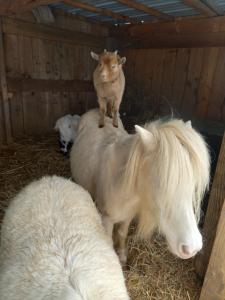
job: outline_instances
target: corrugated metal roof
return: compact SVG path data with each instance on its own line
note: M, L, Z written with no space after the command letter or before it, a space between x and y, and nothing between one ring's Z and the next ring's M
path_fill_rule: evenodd
M182 0L137 0L135 1L144 5L157 10L172 17L176 17L193 16L200 15L200 12L196 9L184 4ZM132 8L119 2L114 0L110 1L100 0L82 0L78 1L95 7L107 9L113 12L118 13L122 15L128 16L136 22L147 22L152 21L157 19L157 17L148 14L143 11ZM101 22L108 22L112 24L119 24L126 23L126 21L114 19L114 18L95 13L82 9L76 8L66 4L62 3L56 3L48 6L58 8L70 13L75 14L81 15L88 18L92 18ZM201 0L207 5L210 6L210 1L215 6L222 12L225 12L225 0Z

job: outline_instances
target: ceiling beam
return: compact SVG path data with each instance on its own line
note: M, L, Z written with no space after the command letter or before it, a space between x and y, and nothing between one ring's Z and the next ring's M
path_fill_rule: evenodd
M0 15L1 15L19 14L25 12L30 11L34 8L35 8L41 5L47 5L56 2L56 0L17 0L11 1L13 0L8 1L0 0Z
M221 16L224 15L224 11L216 5L215 0L204 0L204 3L213 10L216 14Z
M161 19L167 20L171 20L174 18L158 10L137 2L132 0L116 0L119 2L129 7L136 9L140 11L142 11L152 16L154 16Z
M183 2L184 4L193 8L197 10L202 14L206 15L207 16L215 16L217 15L211 8L201 1L199 0L183 0Z
M103 15L110 17L114 19L121 20L131 23L135 23L133 19L129 17L112 11L107 9L98 7L92 6L88 4L72 0L64 0L63 2L66 4L76 8L78 8Z

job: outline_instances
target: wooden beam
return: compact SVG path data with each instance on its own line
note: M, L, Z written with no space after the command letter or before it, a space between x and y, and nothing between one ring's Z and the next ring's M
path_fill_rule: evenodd
M145 38L152 34L152 35L157 34L177 34L177 35L181 34L204 33L218 32L225 31L225 16L220 17L208 18L188 19L176 20L175 21L151 23L146 24L122 26L118 28L111 31L110 34L119 37L127 37L128 35L134 37L141 37Z
M200 13L210 17L218 15L215 12L205 4L199 0L183 0L184 4L187 4L185 5L190 6L195 9L199 11Z
M64 29L54 27L43 24L24 22L26 21L17 20L10 18L3 18L3 32L7 34L13 34L27 36L49 40L59 41L68 43L73 44L86 45L91 47L104 48L106 41L104 37L97 36L90 34Z
M92 81L78 80L59 80L41 79L19 78L14 78L8 77L7 79L8 85L8 89L10 93L25 92L49 92L47 91L60 92L94 92L93 84Z
M110 36L117 38L120 42L122 48L153 48L162 47L166 48L181 47L190 47L225 46L225 17L206 18L182 20L178 20L171 22L150 23L146 24L121 27L117 31L113 30L110 31Z
M197 273L202 277L204 277L208 264L216 234L217 229L220 215L225 219L225 215L221 214L221 210L224 204L225 196L225 134L224 134L216 169L210 194L207 211L204 224L203 231L203 235L205 240L204 245L204 251L203 251L197 255L195 263ZM223 258L220 263L224 265L224 256L225 252L221 253ZM221 298L202 298L202 300L209 299L223 299ZM223 270L223 276L225 276L225 269ZM221 242L224 242L224 238ZM222 276L222 273L221 274L218 276Z
M172 34L168 36L167 34L161 34L149 35L149 39L140 39L136 38L126 39L121 40L120 47L123 48L143 49L154 48L182 48L205 47L225 47L225 33L221 32L217 33L208 33L200 34L202 33L192 34L176 35Z
M121 20L126 21L124 22L134 23L134 21L133 19L129 17L112 11L107 9L98 7L92 6L88 4L72 0L64 0L63 2L66 4L76 8L78 8L92 12L97 13L101 15L105 15L114 19Z
M172 20L174 18L156 9L150 7L138 2L131 0L119 0L117 1L123 4L128 6L129 7L136 9L140 11L142 11L152 16L154 16L161 19Z
M6 138L7 143L13 142L12 141L12 135L10 118L9 99L8 94L7 83L6 79L5 62L4 48L3 37L2 24L2 20L0 17L0 82L2 98L3 107L4 121L5 126Z
M217 229L216 236L211 255L207 271L201 293L200 300L224 300L225 298L225 240L225 194L224 197L224 201L222 209L220 215L220 217ZM225 153L225 147L224 150Z
M215 0L204 0L204 1L207 5L209 7L218 15L222 15L220 16L224 15L224 10L220 8L219 7L215 2Z
M23 13L27 11L31 11L34 8L41 5L46 5L57 2L54 0L12 0L8 1L2 0L0 0L0 15L4 15L17 14Z

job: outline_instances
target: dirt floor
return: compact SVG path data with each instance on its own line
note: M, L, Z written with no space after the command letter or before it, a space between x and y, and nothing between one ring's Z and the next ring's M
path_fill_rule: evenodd
M129 292L132 300L145 300L149 299L160 300L185 300L198 300L201 287L201 283L194 271L193 260L182 260L173 256L167 249L164 239L157 235L150 241L139 241L135 239L134 234L130 233L128 242L129 246L129 258L128 256L129 269L125 271L126 278ZM24 138L9 147L4 147L0 153L0 220L11 198L23 187L31 181L45 175L52 175L54 174L70 178L69 160L62 155L59 151L57 136L55 135L48 137L43 137L38 140L30 138Z

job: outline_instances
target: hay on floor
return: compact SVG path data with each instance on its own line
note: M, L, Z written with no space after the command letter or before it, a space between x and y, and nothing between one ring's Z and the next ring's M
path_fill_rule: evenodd
M128 237L129 251L128 261L129 267L125 272L127 284L131 299L140 300L195 300L199 299L201 284L195 273L192 260L182 260L175 257L167 250L166 244L163 238L156 235L151 241L137 241L132 233ZM54 174L70 178L69 160L62 155L59 151L57 140L57 136L54 135L47 138L43 137L39 139L27 138L20 139L9 147L4 147L0 153L0 218L3 216L5 208L7 207L11 198L23 187L33 180L45 175L52 175Z

